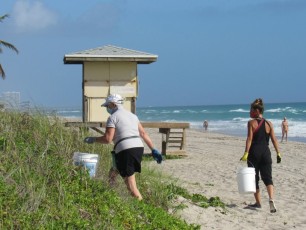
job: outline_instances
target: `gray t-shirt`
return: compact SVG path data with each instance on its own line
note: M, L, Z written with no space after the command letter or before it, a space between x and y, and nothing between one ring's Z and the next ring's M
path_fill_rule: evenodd
M123 150L131 148L140 147L144 147L143 143L139 135L139 132L138 127L139 121L138 117L134 114L125 109L120 105L118 105L118 107L117 111L112 114L108 119L106 125L106 127L110 127L115 128L115 132L113 141L115 145L120 139L133 136L139 136L139 138L132 138L121 141L116 147L115 152L117 153Z

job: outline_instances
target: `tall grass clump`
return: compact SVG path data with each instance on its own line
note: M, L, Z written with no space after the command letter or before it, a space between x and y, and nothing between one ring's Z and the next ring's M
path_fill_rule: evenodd
M122 180L118 180L118 185L115 189L108 186L107 179L107 174L110 164L110 152L111 146L98 144L89 145L82 142L84 137L89 134L87 130L74 129L65 127L62 120L56 117L49 117L39 113L0 112L0 229L200 229L195 225L190 225L176 217L168 214L170 195L167 183L163 182L160 177L147 169L137 179L145 200L140 202L130 197L127 193ZM99 163L97 177L92 180L83 167L74 166L72 158L74 152L99 153Z

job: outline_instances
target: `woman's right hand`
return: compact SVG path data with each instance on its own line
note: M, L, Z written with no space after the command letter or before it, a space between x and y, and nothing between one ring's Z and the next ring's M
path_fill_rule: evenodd
M245 152L243 156L241 157L240 161L247 161L248 157L248 152Z

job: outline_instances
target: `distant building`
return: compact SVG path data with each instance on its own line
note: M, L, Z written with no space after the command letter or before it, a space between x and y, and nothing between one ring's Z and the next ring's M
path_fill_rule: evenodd
M3 92L0 97L0 110L11 109L18 109L25 110L29 109L30 106L30 102L28 101L23 101L21 102L20 92Z
M2 95L1 100L4 105L5 108L18 108L20 104L20 92L3 92Z

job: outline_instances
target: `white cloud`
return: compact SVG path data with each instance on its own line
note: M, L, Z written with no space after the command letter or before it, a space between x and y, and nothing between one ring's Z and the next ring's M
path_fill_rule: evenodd
M36 31L39 30L44 29L57 23L57 15L53 12L44 6L42 2L40 1L36 1L32 2L28 0L18 0L15 4L13 10L12 18L14 19L15 26L18 32Z

